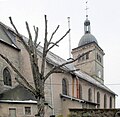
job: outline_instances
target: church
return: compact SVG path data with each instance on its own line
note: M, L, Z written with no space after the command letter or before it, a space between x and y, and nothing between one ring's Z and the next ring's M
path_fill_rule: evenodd
M91 34L91 25L90 21L87 15L84 24L84 34L78 43L78 46L72 50L73 60L80 56L84 54L84 56L80 57L77 61L71 64L66 65L63 69L68 70L79 69L79 71L75 71L68 73L58 73L60 74L55 73L50 76L46 81L45 86L45 117L53 117L51 116L60 117L67 117L69 114L69 109L80 109L84 108L89 109L98 109L96 108L103 109L115 109L115 98L116 94L114 92L104 85L104 69L103 58L105 54L103 50L98 43L97 39ZM19 77L7 63L0 57L0 117L34 117L37 111L37 103L34 95L23 87L19 85L15 78ZM4 24L0 22L0 53L7 57L18 70L23 74L27 81L33 85L32 70L31 72L30 61L29 56L20 39L14 34L12 29ZM51 69L55 65L59 65L67 61L50 51L47 56L46 71ZM40 45L38 48L38 56L39 66L41 66L41 57L43 49ZM27 43L27 38L23 36Z

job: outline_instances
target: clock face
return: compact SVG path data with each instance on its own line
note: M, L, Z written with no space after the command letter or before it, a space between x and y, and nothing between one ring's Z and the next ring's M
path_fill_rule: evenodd
M102 74L101 76L101 71L98 71L98 77L101 78Z

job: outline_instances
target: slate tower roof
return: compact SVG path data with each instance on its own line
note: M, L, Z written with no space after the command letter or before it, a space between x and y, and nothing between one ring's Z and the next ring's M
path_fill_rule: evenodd
M88 16L87 14L86 19L84 23L84 34L81 38L79 42L78 47L81 46L88 44L92 42L94 42L98 44L97 40L91 33L91 31L90 20L88 20Z

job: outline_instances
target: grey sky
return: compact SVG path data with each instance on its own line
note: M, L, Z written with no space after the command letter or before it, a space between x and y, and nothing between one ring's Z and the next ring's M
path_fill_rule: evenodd
M13 18L14 22L18 28L19 32L27 36L27 34L25 26L25 21L28 21L31 27L34 25L38 26L40 30L39 37L39 41L43 42L44 34L44 14L46 14L48 19L48 35L49 37L59 23L60 27L60 28L56 36L55 35L55 40L59 39L61 34L61 36L67 31L68 27L67 21L67 17L70 17L71 23L71 42L72 48L74 48L78 46L79 41L81 37L84 33L84 29L83 25L85 18L85 0L0 0L0 21L6 24L11 27L8 17L10 16ZM120 69L119 70L120 60L120 53L119 55L120 47L120 0L88 0L88 8L89 8L88 12L89 18L91 22L91 32L97 39L100 46L104 51L105 52L104 61L104 71L105 84L113 84L111 85L106 85L112 89L117 95L118 93L117 102L117 107L120 107L120 90L119 92L120 86L120 73L119 75ZM67 59L69 54L68 49L68 35L61 43L59 48L57 47L54 48L53 51L54 52L63 58Z

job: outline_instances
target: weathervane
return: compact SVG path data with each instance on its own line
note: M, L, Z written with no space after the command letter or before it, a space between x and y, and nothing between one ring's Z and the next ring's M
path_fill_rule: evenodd
M86 13L86 18L88 18L88 8L89 10L88 5L88 1L86 1L86 9L85 7Z

